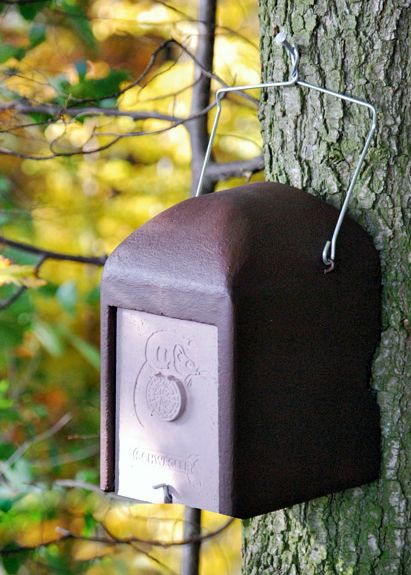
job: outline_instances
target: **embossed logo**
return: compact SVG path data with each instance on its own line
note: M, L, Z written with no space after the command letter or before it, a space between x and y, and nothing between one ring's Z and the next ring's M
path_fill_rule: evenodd
M196 475L196 469L199 463L199 459L198 455L190 454L187 458L158 452L143 448L138 447L133 450L133 460L141 464L149 465L166 469L176 472L184 474L192 485L196 487L201 487L201 480Z
M147 339L145 347L145 360L137 377L134 392L134 403L136 416L141 425L144 425L144 421L149 416L165 422L172 422L184 414L188 401L188 391L192 385L193 378L200 375L198 368L189 355L190 340L182 338L172 331L163 330L152 333Z
M182 382L172 376L164 376L160 372L150 377L146 389L146 399L151 415L165 421L173 421L179 417L184 410L185 404L185 393Z

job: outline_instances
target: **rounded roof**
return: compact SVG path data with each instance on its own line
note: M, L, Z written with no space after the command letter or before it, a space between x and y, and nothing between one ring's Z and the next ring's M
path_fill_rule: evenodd
M105 266L103 282L109 277L113 280L126 276L131 284L135 282L147 284L160 282L182 287L207 286L230 288L235 285L258 286L284 275L301 275L301 281L309 281L310 275L319 273L322 269L321 255L325 242L331 237L339 212L323 201L301 190L279 183L254 183L225 191L188 199L164 211L140 227L118 246L110 256ZM346 218L341 230L337 250L338 266L343 266L346 260L352 268L356 259L362 270L364 254L360 259L358 250L362 249L374 260L372 242L367 233L350 218Z

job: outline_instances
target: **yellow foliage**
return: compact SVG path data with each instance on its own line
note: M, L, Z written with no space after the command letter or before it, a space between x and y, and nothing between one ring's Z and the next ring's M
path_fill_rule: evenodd
M188 129L182 125L158 134L123 138L105 152L41 162L29 160L3 161L1 168L13 183L17 217L2 223L2 234L66 253L92 255L110 253L126 236L156 214L189 196L191 150ZM64 113L65 97L54 80L63 76L72 86L82 79L76 63L86 62L86 79L102 79L114 68L130 68L130 78L122 84L123 89L141 73L151 53L163 39L173 37L195 52L199 31L196 2L188 0L169 1L174 10L154 0L92 0L82 4L89 12L91 27L99 44L96 50L85 48L63 14L53 12L53 24L47 29L47 39L21 58L7 61L7 71L13 65L13 74L4 73L4 87L37 104L58 98L63 113L45 126L4 135L2 146L28 146L36 154L48 149L50 143L60 151L87 151L112 139L96 133L121 134L162 130L172 124L162 120L135 121L129 117L73 118ZM13 354L13 384L25 402L20 411L22 422L10 424L15 438L25 441L28 425L36 425L40 416L32 414L31 403L36 403L53 422L58 413L71 410L75 415L71 433L98 434L98 375L66 340L61 344L62 354L53 357L35 335L39 322L52 327L48 337L61 337L62 325L98 349L98 311L96 302L101 270L91 266L48 260L42 268L42 276L49 282L47 298L38 290L29 294L35 310L31 324L22 311L14 322L30 325ZM219 2L214 71L228 84L257 81L260 76L259 52L257 42L257 10L255 0ZM141 84L125 92L117 102L122 111L154 111L184 118L190 113L193 66L191 59L174 46L167 55L161 54L155 67ZM180 542L183 538L183 506L118 504L96 496L92 515L117 537ZM170 566L176 573L180 572L182 547L161 548L145 546L154 559L125 545L117 547L78 541L72 547L72 557L78 562L101 558L85 571L89 575L124 573L155 574L166 573L155 560ZM259 126L255 108L238 97L226 98L214 150L217 160L226 161L251 158L260 152ZM84 493L71 489L68 495L57 495L66 505L59 518L27 523L15 531L7 531L7 541L29 547L60 539L56 526L80 535L84 527ZM241 525L238 520L217 537L202 544L201 575L239 574ZM96 459L74 460L82 442L68 441L66 432L58 444L37 446L35 453L48 459L57 450L56 459L73 452L74 463L47 470L49 479L74 477L78 472L96 473ZM0 284L37 287L46 282L36 276L33 266L20 265L1 257L0 262ZM53 293L69 282L75 283L76 299L72 316ZM218 529L228 518L204 512L202 530L206 533ZM28 119L5 109L0 114L3 129ZM130 50L115 57L110 50L125 41ZM15 21L24 30L30 27L12 6ZM218 183L218 189L244 183L244 178ZM22 387L32 378L34 390ZM209 115L209 127L214 119L214 110ZM213 91L221 84L213 79ZM19 515L18 501L12 508ZM93 308L87 301L96 297Z
M36 547L42 544L61 539L64 535L64 531L62 525L62 521L59 519L48 519L50 520L45 520L39 523L33 523L27 524L24 530L17 534L16 541L21 547Z
M35 267L30 265L24 265L14 264L8 259L1 255L0 256L0 286L7 284L13 284L30 288L34 288L39 287L45 284L45 280L38 278L36 274Z
M95 542L91 541L79 541L74 544L72 555L76 561L87 561L98 557L102 557L110 554L115 551L115 546L108 545L104 543Z

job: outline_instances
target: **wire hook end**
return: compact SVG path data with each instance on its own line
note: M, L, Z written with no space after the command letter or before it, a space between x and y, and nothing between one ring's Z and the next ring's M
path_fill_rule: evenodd
M153 489L156 489L163 488L164 499L164 503L173 503L173 498L170 489L170 485L163 483L159 484L153 485Z

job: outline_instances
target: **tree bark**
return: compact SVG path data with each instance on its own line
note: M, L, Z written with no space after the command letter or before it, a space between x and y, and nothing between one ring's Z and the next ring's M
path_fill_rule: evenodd
M199 32L196 53L197 60L203 68L212 72L213 68L214 49L216 25L217 0L199 0L198 11L198 26ZM191 184L191 195L195 195L196 190L208 142L208 115L204 114L186 124L190 135L192 155L191 168L192 179ZM211 78L205 74L197 65L194 73L196 82L193 88L190 115L194 116L200 111L206 108L210 103ZM203 184L203 193L209 193L214 190L215 182L206 175Z
M378 109L378 130L355 190L350 213L373 237L381 258L383 277L383 321L381 341L375 356L370 386L376 390L381 411L382 451L381 479L377 482L253 519L245 524L243 552L244 573L248 575L383 575L411 574L411 417L409 409L411 402L411 322L410 313L411 291L410 223L411 211L409 145L410 108L410 19L409 2L397 0L366 0L359 2L313 0L261 0L260 7L263 76L265 80L284 78L289 73L286 56L274 42L272 30L276 24L288 31L301 51L300 73L303 79L370 100ZM365 110L300 88L288 88L283 91L273 90L262 94L260 112L267 179L289 183L340 207L348 181L369 127L369 116Z
M186 507L184 514L184 539L187 540L194 539L194 541L184 546L183 549L182 564L181 575L198 575L200 566L200 561L201 541L195 541L201 534L201 509Z

